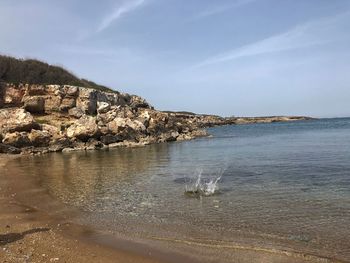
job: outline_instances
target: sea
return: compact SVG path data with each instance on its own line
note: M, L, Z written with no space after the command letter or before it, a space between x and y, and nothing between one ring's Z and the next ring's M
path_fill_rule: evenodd
M18 159L14 162L17 170L24 175L33 179L37 188L44 189L53 198L64 205L79 211L70 221L91 227L100 237L95 239L101 241L101 236L115 236L129 239L176 253L182 253L199 262L232 262L233 257L239 262L350 262L350 118L335 118L300 121L221 126L207 129L212 136L189 141L165 143L135 148L124 148L96 151L57 153Z

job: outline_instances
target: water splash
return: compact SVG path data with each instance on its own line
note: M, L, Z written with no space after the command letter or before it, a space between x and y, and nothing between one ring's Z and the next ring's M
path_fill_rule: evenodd
M223 171L219 171L221 172L215 178L207 179L202 179L202 170L199 170L197 178L194 184L190 184L190 185L186 184L185 187L185 194L192 197L196 197L209 196L213 195L218 192L219 188L218 183L222 177Z

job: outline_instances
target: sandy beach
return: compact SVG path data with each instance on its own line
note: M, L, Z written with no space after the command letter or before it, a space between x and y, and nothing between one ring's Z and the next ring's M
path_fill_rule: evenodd
M54 200L44 191L28 191L29 181L17 179L13 165L6 165L7 162L12 161L19 156L0 155L0 162L1 172L0 183L0 262L141 262L200 262L201 257L208 262L219 259L231 262L256 262L259 258L260 262L282 262L286 263L303 262L342 262L325 258L319 258L311 255L247 246L238 245L225 248L219 248L205 243L201 244L194 242L181 242L177 240L152 240L141 242L136 242L112 236L97 236L93 229L74 223L69 219L74 217L76 211L66 207ZM32 158L30 157L22 157L18 158ZM11 181L12 176L16 178Z
M90 262L145 262L143 263L163 262L148 256L115 249L111 249L77 239L86 229L75 225L65 224L61 224L57 218L54 218L43 211L36 210L35 208L26 206L22 204L16 199L17 193L4 184L4 173L7 161L12 160L17 156L0 155L0 167L1 171L0 182L0 262ZM143 254L149 253L144 250Z

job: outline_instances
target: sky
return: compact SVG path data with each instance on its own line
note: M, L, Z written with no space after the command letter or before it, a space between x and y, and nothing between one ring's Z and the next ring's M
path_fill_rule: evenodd
M81 78L86 78L120 91L142 96L159 110L180 110L229 116L304 115L319 117L337 117L350 116L350 0L149 0L0 0L0 53L22 58L36 58L55 65L62 65Z

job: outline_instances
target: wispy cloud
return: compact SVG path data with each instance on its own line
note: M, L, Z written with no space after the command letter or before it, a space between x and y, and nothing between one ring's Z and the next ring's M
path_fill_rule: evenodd
M98 27L97 32L100 32L104 30L110 26L114 21L131 12L135 10L141 6L146 3L146 0L128 0L124 2L124 3L117 7L110 13L103 18L102 21Z
M222 13L231 9L237 8L239 7L250 3L255 1L257 0L238 0L230 4L225 5L215 6L209 9L203 11L193 16L191 20L196 20L203 19L203 18L215 15Z
M339 40L343 35L337 35L337 25L341 23L345 18L349 16L348 12L329 18L321 19L314 21L308 22L302 25L297 26L283 33L278 34L258 41L208 58L198 63L190 68L193 69L233 60L244 57L248 57L278 52L286 51L303 48L319 45L326 44L333 41Z

